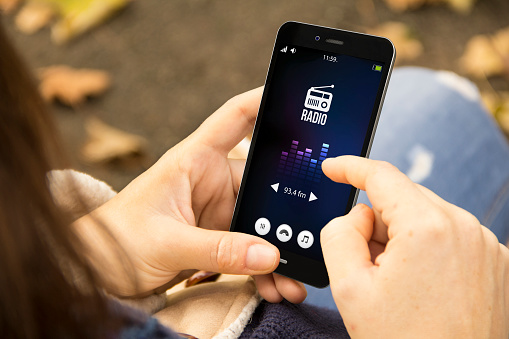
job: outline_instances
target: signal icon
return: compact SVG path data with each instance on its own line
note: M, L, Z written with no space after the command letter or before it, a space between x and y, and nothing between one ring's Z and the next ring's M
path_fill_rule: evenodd
M286 53L288 49L288 46L285 46L284 48L280 50L281 52Z

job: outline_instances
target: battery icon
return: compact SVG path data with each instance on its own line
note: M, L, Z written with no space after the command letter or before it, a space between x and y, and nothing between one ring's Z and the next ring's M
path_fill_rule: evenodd
M374 64L372 68L372 70L380 72L382 71L382 67L383 66Z

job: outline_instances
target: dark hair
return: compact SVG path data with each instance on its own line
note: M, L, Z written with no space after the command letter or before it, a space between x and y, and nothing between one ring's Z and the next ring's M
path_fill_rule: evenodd
M106 330L109 334L118 324L107 312L106 302L98 287L98 279L84 258L81 243L70 227L69 219L55 206L48 188L46 176L49 170L65 165L54 124L37 90L34 80L8 40L3 28L0 23L0 243L0 335L7 338L76 338L103 337ZM78 289L62 267L67 265L80 272L90 287L86 291Z

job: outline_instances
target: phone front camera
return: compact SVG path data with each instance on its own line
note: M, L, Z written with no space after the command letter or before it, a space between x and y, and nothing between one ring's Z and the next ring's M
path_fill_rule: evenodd
M319 41L320 40L320 36L315 36L315 41Z

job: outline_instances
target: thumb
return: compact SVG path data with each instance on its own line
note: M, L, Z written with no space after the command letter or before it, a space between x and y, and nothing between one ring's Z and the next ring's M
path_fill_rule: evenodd
M321 244L324 257L331 284L349 276L354 271L364 268L369 268L373 265L368 244L373 232L374 215L372 210L367 206L363 204L357 204L346 216L335 218L324 227L321 232Z
M236 274L257 275L270 273L276 269L279 263L279 252L277 248L262 238L242 233L211 230L188 226L180 228L183 233L181 239L189 239L189 241L182 241L178 242L177 247L172 250L177 256L177 261L178 269L182 270L187 269L197 269L229 274Z

